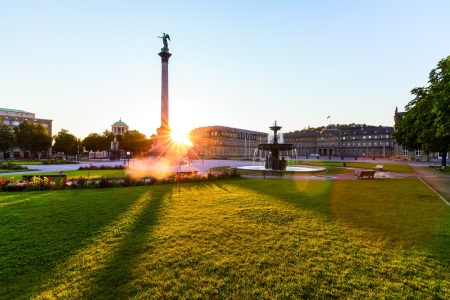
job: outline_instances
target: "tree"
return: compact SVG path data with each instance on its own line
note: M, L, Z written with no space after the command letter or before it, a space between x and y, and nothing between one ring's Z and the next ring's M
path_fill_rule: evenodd
M145 135L136 130L130 130L132 131L128 131L123 135L121 144L119 144L119 148L126 150L124 151L129 151L135 154L136 155L141 155L142 152L146 152L150 149L151 143L149 139L147 139Z
M114 141L115 136L116 137L114 133L113 133L109 130L105 130L102 135L102 150L103 150L111 149L111 142Z
M35 124L29 121L25 121L14 128L14 132L16 141L16 145L24 151L28 150L32 153L37 153L39 158L42 151L47 151L52 145L52 137L48 133L45 127L41 124Z
M65 129L61 129L59 133L53 137L55 142L53 146L53 150L56 152L64 152L66 159L68 155L73 155L77 154L79 143L76 137L67 130Z
M436 119L437 135L440 137L446 137L450 136L450 65L450 56L446 57L448 58L443 59L438 63L437 67L430 72L429 81L430 84L429 89L430 94L434 100L434 105L432 111L436 115Z
M442 166L446 166L446 153L448 152L450 143L450 121L448 117L450 114L450 56L438 62L438 67L430 72L429 81L429 87L415 88L410 92L416 97L406 105L403 117L398 120L396 126L397 129L394 136L398 143L408 150L421 149L427 153L434 152L439 152L442 156Z
M89 134L86 138L83 139L81 143L84 148L89 151L102 151L106 150L111 149L111 142L114 140L115 136L111 131L107 130L105 130L101 135L97 133L93 133Z
M83 139L81 143L84 148L88 151L97 151L104 150L106 149L102 149L102 141L103 139L101 135L97 133L90 133L88 136Z
M13 132L11 128L8 126L4 124L0 124L0 152L5 152L9 150L15 146L15 137Z

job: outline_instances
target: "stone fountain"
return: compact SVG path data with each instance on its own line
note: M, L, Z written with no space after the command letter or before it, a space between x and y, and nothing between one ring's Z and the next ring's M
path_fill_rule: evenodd
M292 144L283 143L283 139L281 133L279 133L282 127L277 124L277 121L275 121L273 126L269 127L272 132L273 130L273 135L271 134L268 135L268 143L264 144L259 144L255 152L264 151L270 152L266 158L265 163L265 169L280 170L286 170L286 162L284 156L282 156L283 152L287 155L296 157L296 150L294 145Z
M254 155L254 163L259 155L264 152L264 155L268 154L265 159L264 166L252 165L254 166L241 166L236 168L241 170L252 171L257 171L272 170L281 171L284 173L304 173L323 172L327 169L317 166L287 166L286 163L285 157L296 158L296 147L292 144L284 143L283 137L280 131L282 127L278 125L276 121L275 121L273 126L269 127L273 134L269 132L268 139L268 143L264 144L259 144Z

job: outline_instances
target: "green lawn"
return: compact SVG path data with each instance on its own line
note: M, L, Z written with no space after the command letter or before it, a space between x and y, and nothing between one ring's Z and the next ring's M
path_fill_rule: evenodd
M450 293L450 259L448 252L450 245L450 209L418 179L331 181L240 179L236 180L129 188L12 193L0 193L0 299L121 299L125 298L250 299L336 298L445 299Z
M82 177L93 179L99 179L103 177L106 178L114 178L116 177L121 178L125 178L128 171L124 169L120 169L108 170L96 169L98 170L67 170L63 171L63 174L66 175L68 180L75 179ZM60 172L40 172L36 173L15 175L17 176L34 175L58 175Z
M384 169L383 170L388 172L405 173L415 173L412 169L408 164L404 164L377 162L373 162L351 161L346 160L339 162L335 161L317 160L309 159L311 160L304 160L300 162L303 164L307 164L315 166L315 165L320 166L326 167L330 166L335 167L341 167L346 162L346 167L355 168L360 168L371 169L378 165L383 165Z

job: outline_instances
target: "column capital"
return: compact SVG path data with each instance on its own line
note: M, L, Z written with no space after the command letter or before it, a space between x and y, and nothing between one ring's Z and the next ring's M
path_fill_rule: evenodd
M168 63L169 59L170 58L172 54L168 52L161 52L157 54L161 57L161 62L164 63L164 62Z

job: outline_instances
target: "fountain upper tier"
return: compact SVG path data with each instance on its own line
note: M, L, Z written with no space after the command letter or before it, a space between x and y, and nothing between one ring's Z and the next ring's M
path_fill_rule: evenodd
M293 144L291 144L283 143L283 138L281 132L279 135L278 131L279 131L283 128L277 124L277 121L275 121L273 126L269 127L272 132L273 130L273 140L271 144L270 139L271 134L269 134L269 143L263 144L259 144L258 146L258 150L272 151L276 150L281 151L285 151L294 150L295 148Z
M285 156L296 156L295 151L295 146L292 144L284 143L283 137L281 133L278 133L282 127L278 125L276 121L275 121L273 126L269 127L273 132L273 136L270 132L268 138L268 143L263 144L259 144L256 152L255 150L255 155L258 155L259 152L264 150L270 152L269 156L266 156L265 163L265 169L282 170L286 170L286 161L284 157ZM287 152L293 153L291 155Z

